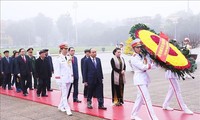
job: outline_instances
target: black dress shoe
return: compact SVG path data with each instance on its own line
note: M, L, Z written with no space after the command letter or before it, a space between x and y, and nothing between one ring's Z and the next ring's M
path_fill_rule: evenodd
M81 103L83 101L77 100L73 100L73 102Z
M92 105L90 104L92 103L87 103L87 108L89 109L93 109Z
M98 109L107 110L107 108L103 106L99 106Z
M14 90L12 88L8 88L8 90Z
M23 93L23 96L27 96L26 92L24 95Z
M88 109L92 109L94 108L90 105L91 106L87 106Z
M48 97L48 95L42 95L42 97Z

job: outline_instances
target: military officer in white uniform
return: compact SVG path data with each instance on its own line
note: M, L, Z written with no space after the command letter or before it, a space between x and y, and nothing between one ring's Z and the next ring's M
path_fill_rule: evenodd
M73 82L73 77L72 62L70 57L68 55L67 57L68 45L65 43L64 43L59 46L60 48L61 53L57 58L54 64L55 64L55 70L54 70L56 81L58 85L60 90L61 90L61 95L60 102L58 106L58 109L62 111L67 113L67 115L72 115L72 113L69 105L67 99L67 94L68 96L70 86Z
M177 74L172 72L170 71L172 70L167 70L165 73L165 75L166 79L170 81L169 89L163 104L163 109L166 110L172 111L174 109L170 107L169 108L169 104L175 92L175 94L176 98L179 105L181 109L182 110L187 114L193 114L193 112L189 109L188 108L186 104L184 102L182 97L181 92L180 86L178 80L179 78Z
M150 69L155 68L155 64L152 62L151 61L149 57L146 57L141 54L141 43L140 39L135 39L131 45L134 51L134 53L131 59L130 63L132 68L134 72L133 81L134 79L134 85L136 85L138 90L137 97L135 101L133 109L131 115L131 119L136 120L143 120L139 117L138 116L138 112L140 109L143 103L146 105L147 111L149 115L150 120L158 120L158 119L153 109L151 100L148 89L148 84L150 83L150 79L146 71Z

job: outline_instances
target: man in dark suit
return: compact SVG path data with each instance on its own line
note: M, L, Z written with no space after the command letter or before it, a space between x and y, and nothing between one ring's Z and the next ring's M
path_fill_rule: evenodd
M0 86L2 86L3 82L3 76L1 70L1 63L2 57L0 52Z
M47 79L47 91L53 91L51 88L51 79L53 72L54 74L54 69L52 59L52 57L48 55L48 51L50 50L46 49L42 49L45 51L46 59L48 60L51 72L51 76Z
M90 51L90 57L86 59L85 60L83 71L84 72L83 76L84 76L85 85L88 86L88 90L87 105L88 108L91 109L93 108L91 104L92 103L91 98L92 100L93 92L95 91L97 96L98 102L98 108L104 110L108 109L105 107L104 106L103 86L103 75L101 63L100 59L96 57L96 51L93 47Z
M78 83L79 79L78 68L78 61L76 56L74 56L75 52L75 49L73 47L69 47L68 51L70 56L71 56L72 60L73 75L74 79L73 83L72 85L71 83L70 90L68 91L72 91L71 90L73 84L73 91L74 89L73 96L73 102L81 103L80 99L79 101L78 98ZM70 92L69 92L68 97L69 99Z
M3 88L6 89L6 85L8 85L8 89L11 90L12 90L11 85L11 70L12 60L10 56L9 58L9 51L8 50L4 51L4 53L5 57L2 58L1 63L1 72L3 75L4 80L3 81Z
M83 70L84 66L83 68L85 59L90 57L90 50L89 49L85 49L85 52L84 50L85 55L81 60L81 69L82 77L82 81L84 84L83 74ZM83 95L84 93L84 98L87 98L87 91L88 87L84 85L84 90ZM93 95L93 97L94 97L94 96Z
M26 54L25 56L25 49L23 48L22 47L19 51L20 55L16 58L17 62L16 60L16 65L17 73L20 78L22 91L23 91L23 95L26 96L27 96L28 92L27 93L27 89L30 85L30 80L32 73L32 69L30 59Z
M41 93L43 94L40 96L44 97L48 97L48 95L46 95L46 83L48 82L46 82L49 77L51 76L51 72L48 60L44 58L46 57L45 52L46 51L42 50L39 52L40 56L36 61L35 65L36 75L36 76L38 80L38 84L37 95L39 98Z
M13 77L12 85L14 85L15 83L16 89L17 94L18 93L21 92L21 85L19 76L17 75L18 73L17 72L16 65L17 59L15 59L19 56L19 52L15 50L16 51L13 51L12 63L11 68L11 74Z
M35 63L36 59L34 55L33 57L33 50L35 49L31 48L28 48L27 50L29 58L30 58L30 60L32 68L32 75L30 79L31 79L31 81L29 87L30 90L33 90L32 85L32 77L34 80L34 89L38 88L37 87L37 80L35 74Z

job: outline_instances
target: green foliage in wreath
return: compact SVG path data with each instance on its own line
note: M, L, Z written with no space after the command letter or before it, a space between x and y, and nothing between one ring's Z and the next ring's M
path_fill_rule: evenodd
M149 28L149 27L144 24L140 23L139 23L135 25L131 28L131 29L129 33L131 36L133 40L137 38L138 37L134 34L139 30L148 30L158 35L154 30Z

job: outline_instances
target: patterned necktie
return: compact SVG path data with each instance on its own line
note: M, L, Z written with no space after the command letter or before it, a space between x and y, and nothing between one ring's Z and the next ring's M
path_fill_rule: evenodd
M96 69L97 66L94 58L93 59L93 63Z
M67 59L67 57L65 56L66 61Z

